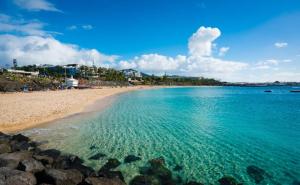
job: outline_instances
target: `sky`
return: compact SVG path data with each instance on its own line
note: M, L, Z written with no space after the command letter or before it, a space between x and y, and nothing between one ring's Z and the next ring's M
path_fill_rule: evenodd
M251 82L300 81L300 0L245 0L241 1L231 0L75 0L0 0L0 67L4 67L12 64L12 59L16 58L19 65L38 64L47 64L60 65L71 63L109 67L118 69L133 68L146 73L159 75L166 74L172 75L199 76L214 78L224 81L237 82Z

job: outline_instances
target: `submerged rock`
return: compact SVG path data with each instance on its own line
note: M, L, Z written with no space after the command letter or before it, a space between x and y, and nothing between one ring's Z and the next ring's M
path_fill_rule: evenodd
M1 167L3 168L0 168L0 184L7 185L33 185L37 184L36 179L33 174L27 172L23 172L18 170L14 170L10 168L5 167Z
M203 185L203 184L198 182L192 181L189 182L184 185Z
M160 180L154 176L143 175L139 175L135 177L130 181L129 185L161 185Z
M266 175L266 172L262 169L256 166L252 165L251 165L247 167L247 172L249 176L253 179L254 179L255 183L257 184L264 180L264 176Z
M122 175L121 171L112 171L108 170L106 171L99 171L98 176L103 177L110 178L108 179L113 179L117 178L124 182L125 181L124 178L123 173Z
M18 166L18 169L24 171L34 173L39 172L45 169L45 168L42 163L32 158L28 158L30 159L26 159L20 162Z
M179 165L176 165L173 170L175 171L179 171L183 170L183 167Z
M106 156L106 155L102 153L98 153L94 155L89 158L89 160L98 160Z
M108 159L107 163L99 170L101 171L106 171L117 167L122 163L117 159L113 158L109 158L111 159Z
M101 177L89 177L85 179L85 182L92 185L125 185L125 183L121 181L121 180L117 178L113 179L109 179Z
M220 185L239 185L239 184L236 180L236 179L230 176L225 176L220 179L218 181Z
M56 185L76 185L83 181L83 176L78 170L72 169L68 170L56 169L47 169L46 172L47 175L54 179Z
M23 151L30 150L28 149L32 146L26 141L18 141L15 140L11 141L11 147L13 151Z
M134 162L140 160L141 160L141 158L137 156L133 155L129 155L125 157L124 162L125 163L129 163Z
M141 171L141 172L143 175L152 176L156 177L160 182L162 184L175 184L173 179L172 178L172 173L169 169L165 167L165 162L164 158L160 157L158 158L152 159L148 161L150 165L150 167L146 167L144 171Z

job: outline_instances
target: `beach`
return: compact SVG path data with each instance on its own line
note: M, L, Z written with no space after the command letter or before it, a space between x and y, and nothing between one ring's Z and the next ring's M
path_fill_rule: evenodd
M105 104L105 98L121 93L134 90L152 88L148 86L134 86L130 87L104 87L96 89L86 89L80 90L74 89L70 90L50 91L39 91L24 93L6 93L0 94L0 131L9 133L16 132L26 129L32 128L44 123L50 122L62 118L84 111L89 106L96 102L100 104L103 99L103 104Z

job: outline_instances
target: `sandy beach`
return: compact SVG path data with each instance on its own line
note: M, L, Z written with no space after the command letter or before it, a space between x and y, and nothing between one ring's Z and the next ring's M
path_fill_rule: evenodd
M16 93L0 94L0 131L5 132L15 132L30 128L32 128L44 123L69 116L84 111L87 107L95 102L99 103L107 97L121 93L139 89L147 89L153 87L141 86L135 86L131 87L117 87L119 88L104 87L100 89L69 90L55 91L43 91L24 93Z

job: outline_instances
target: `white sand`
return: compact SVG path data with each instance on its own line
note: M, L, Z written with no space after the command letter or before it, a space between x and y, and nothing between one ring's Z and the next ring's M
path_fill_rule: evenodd
M73 114L82 112L87 106L92 104L96 101L105 101L105 97L111 96L116 94L133 90L139 89L152 88L145 86L135 86L133 87L114 88L106 87L99 89L69 90L55 91L34 92L26 93L16 93L0 94L0 131L5 132L15 132L20 131L26 129L35 127L41 124L65 117Z

